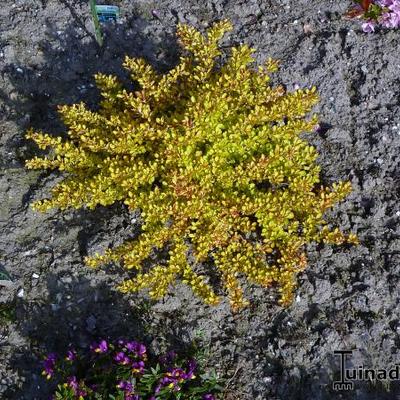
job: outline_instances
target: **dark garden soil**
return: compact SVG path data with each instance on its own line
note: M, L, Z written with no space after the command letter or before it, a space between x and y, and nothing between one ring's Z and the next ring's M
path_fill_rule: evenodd
M389 368L400 362L400 48L400 31L379 31L374 34L364 34L357 23L341 19L351 1L295 0L122 0L112 2L122 7L120 23L106 26L105 45L100 49L94 39L92 23L86 0L0 0L0 273L8 272L13 281L0 280L0 399L48 399L49 391L40 374L40 357L44 352L65 350L69 342L81 348L97 338L126 336L143 340L155 351L171 348L187 348L195 339L208 353L208 364L226 379L225 399L400 399L400 388L396 382L356 382L354 391L334 392L331 383L339 377L339 359L333 352L340 349L355 350L347 365ZM83 265L83 256L119 243L137 230L137 215L118 205L93 211L36 213L28 206L33 200L44 196L59 177L55 173L26 171L24 161L35 153L35 147L24 139L24 132L30 127L50 132L63 132L63 127L57 116L55 105L83 101L95 106L98 98L92 75L98 71L117 74L127 79L120 65L125 54L144 57L161 71L177 62L178 50L174 34L177 22L186 22L204 30L214 20L230 18L236 30L223 41L227 46L244 42L256 48L259 62L270 56L281 60L281 70L273 79L289 88L317 86L322 100L316 110L321 118L321 129L308 139L319 149L323 181L328 184L341 179L352 181L354 192L328 216L344 230L354 230L362 243L357 247L309 246L309 267L299 278L299 286L294 303L286 309L277 306L275 293L251 286L247 290L253 301L251 307L234 315L226 302L215 308L206 307L181 284L163 301L149 302L145 295L125 297L112 288L120 278L120 270L91 271Z

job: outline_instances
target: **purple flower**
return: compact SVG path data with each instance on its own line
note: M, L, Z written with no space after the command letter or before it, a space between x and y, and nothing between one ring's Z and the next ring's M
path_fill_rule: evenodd
M76 376L72 376L67 379L67 384L72 388L74 395L78 397L80 399L87 395L87 392L79 387L79 384L77 380Z
M97 353L103 353L107 352L108 348L108 345L106 341L104 340L102 340L99 344L95 343L91 345L92 352L93 351Z
M177 368L173 368L169 373L168 371L167 376L177 379L183 379L183 378L185 375L185 373L183 369L181 368L175 367Z
M194 379L195 377L194 373L197 367L197 364L195 360L190 360L188 364L189 369L187 373L186 374L186 379Z
M363 23L362 26L363 31L366 33L371 33L375 31L375 22L371 20L367 20L369 21Z
M76 360L77 356L77 355L76 351L72 349L67 352L66 360L71 361L71 362L75 360Z
M133 342L127 342L125 345L125 346L129 352L133 353L138 357L139 357L143 358L146 354L146 347L142 344L135 341L131 341Z
M128 381L120 381L116 388L118 388L124 391L124 400L138 400L140 399L139 395L134 394L134 387L132 383Z
M123 352L119 352L114 356L114 360L118 363L123 365L127 365L130 361L129 357Z
M155 393L158 393L161 389L163 387L169 387L169 388L179 392L180 388L179 384L185 381L185 372L180 368L175 368L168 372L160 379L160 380L155 390Z
M162 387L162 385L160 384L158 385L157 385L154 391L155 394L158 394L160 391Z
M203 394L202 400L215 400L215 397L211 394L205 394L204 396Z
M67 379L67 383L73 390L76 395L79 385L76 376L72 376Z
M132 393L131 392L133 391L133 387L132 383L131 383L127 381L120 381L117 386L117 388L118 388L126 392Z
M132 372L136 373L140 373L140 374L144 372L144 369L145 365L143 361L136 361L132 363Z
M168 365L173 363L177 356L176 352L172 351L170 351L163 355L159 358L160 363L164 365Z
M190 380L195 378L194 371L196 370L197 366L195 360L190 360L188 364L188 368L187 372L181 368L173 368L167 375L179 380L180 381L186 380Z
M135 341L130 341L132 342L127 342L125 343L125 347L126 347L128 351L132 352L136 352L137 347L138 349L139 343Z
M49 353L43 362L43 366L44 370L43 369L42 374L46 376L46 379L50 379L53 376L56 362L57 358L57 355L54 353Z
M195 375L194 373L197 367L195 360L189 360L188 367L187 371L179 367L175 367L170 369L170 371L166 372L163 377L159 381L157 386L156 386L154 394L158 394L163 387L168 387L175 391L179 391L181 388L180 384L188 380L195 379Z
M83 400L84 396L88 395L86 394L88 393L84 390L80 389L79 388L76 394L76 397L77 395L79 400Z

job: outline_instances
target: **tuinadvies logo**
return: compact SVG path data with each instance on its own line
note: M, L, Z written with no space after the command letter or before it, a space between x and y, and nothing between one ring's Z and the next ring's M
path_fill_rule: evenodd
M400 380L400 364L395 364L391 369L376 369L366 368L362 365L355 367L347 368L346 363L347 357L349 357L353 354L353 350L335 350L334 354L340 357L340 380L333 382L333 389L337 391L345 391L354 390L354 381L396 381Z

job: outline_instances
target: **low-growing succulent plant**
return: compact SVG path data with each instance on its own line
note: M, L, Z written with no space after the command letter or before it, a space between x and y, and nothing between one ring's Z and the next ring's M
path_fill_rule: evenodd
M184 359L172 351L156 359L148 356L146 346L141 343L134 341L119 340L115 342L101 340L97 343L93 343L90 349L86 352L69 349L65 356L61 357L55 353L50 353L44 358L42 375L58 385L53 400L93 400L97 399L130 400L184 400L216 400L218 394L222 389L214 372L206 375L194 359Z
M291 302L297 274L306 267L305 244L314 241L340 244L357 241L353 234L345 235L337 229L329 230L323 214L352 190L348 182L335 183L331 188L321 185L319 177L320 167L316 164L317 152L300 134L313 131L317 124L317 116L306 117L318 99L315 88L287 93L282 86L271 87L269 73L277 70L277 63L271 60L256 68L252 66L254 50L245 45L232 48L229 59L223 64L218 43L226 31L232 29L229 22L224 21L214 24L204 36L192 27L179 24L177 34L180 42L186 51L177 66L165 74L159 74L142 59L126 58L124 66L141 88L133 92L126 90L115 76L96 75L96 81L103 98L98 111L91 111L82 104L60 107L61 116L68 127L69 140L30 131L27 135L43 149L50 147L54 151L48 156L27 161L28 168L49 168L67 172L67 177L53 188L51 198L34 202L35 210L44 211L56 207L61 209L87 207L92 210L98 205L106 206L123 201L131 210L140 209L144 221L139 237L114 248L87 258L86 263L93 268L111 262L120 262L132 275L119 286L124 293L149 288L152 298L163 297L176 280L180 279L209 304L217 304L220 298L207 280L207 269L217 271L234 309L246 305L240 282L242 278L263 286L278 285L281 296L280 302L285 305ZM169 257L155 266L144 267L153 249L168 250ZM199 273L199 264L206 268L206 273Z

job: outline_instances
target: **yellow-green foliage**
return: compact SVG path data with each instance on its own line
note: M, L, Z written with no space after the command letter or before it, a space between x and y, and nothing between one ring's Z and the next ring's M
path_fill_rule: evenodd
M232 28L226 20L214 25L204 36L192 27L180 25L177 34L182 45L187 51L175 68L165 75L160 75L142 59L126 58L124 66L141 88L135 92L126 91L114 76L96 75L96 81L103 98L98 112L91 111L82 104L60 107L61 116L68 127L69 140L29 131L28 137L36 141L40 148L53 148L51 156L29 160L27 168L51 168L66 171L67 177L53 188L51 198L36 202L33 207L41 212L56 207L60 209L105 206L121 201L131 209L140 209L144 224L139 237L103 254L87 258L86 263L93 268L109 262L121 262L126 269L136 271L119 287L124 293L149 288L151 297L159 298L164 295L172 284L179 278L209 304L217 304L219 299L205 277L196 273L196 264L189 263L187 255L189 251L195 256L195 260L217 270L226 289L233 309L246 305L239 281L242 277L266 287L276 283L281 293L281 303L286 305L291 301L297 273L306 267L304 245L312 240L339 244L348 241L356 241L354 235L345 236L337 229L329 231L323 218L325 212L350 192L350 183L339 183L330 188L319 185L320 168L316 165L317 151L299 137L299 133L312 131L317 123L316 117L305 118L318 99L315 88L286 93L282 87L270 87L268 74L277 69L277 63L270 60L263 66L252 68L252 49L245 45L232 49L228 61L221 67L216 62L220 53L218 43L224 33ZM145 271L143 265L153 248L166 248L170 249L168 260Z

